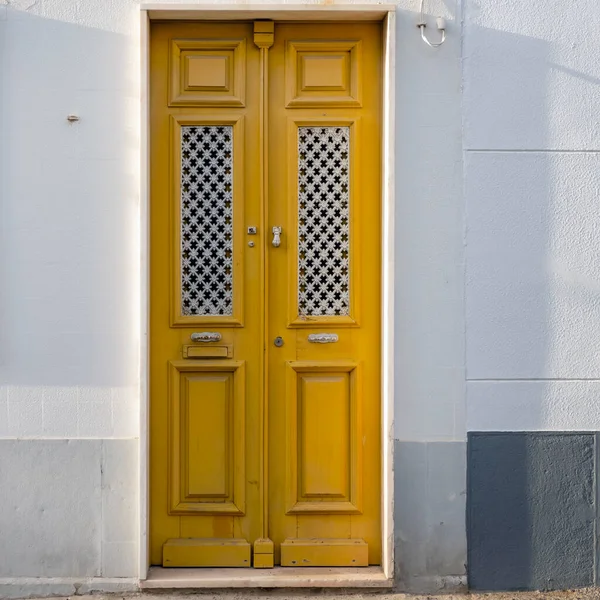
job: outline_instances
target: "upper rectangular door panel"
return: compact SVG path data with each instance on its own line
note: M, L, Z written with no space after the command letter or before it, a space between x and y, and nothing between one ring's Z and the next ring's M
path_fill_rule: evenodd
M246 57L246 39L176 39L171 41L170 58L170 85L169 102L170 106L245 107Z
M286 81L286 104L287 108L304 107L318 108L322 106L341 107L360 107L362 103L361 40L291 40L287 42Z

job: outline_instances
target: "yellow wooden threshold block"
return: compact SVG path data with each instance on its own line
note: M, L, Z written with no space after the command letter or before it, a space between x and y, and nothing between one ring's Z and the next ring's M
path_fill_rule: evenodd
M281 566L299 567L304 566L309 567L322 566L333 567L368 566L368 545L363 539L328 539L312 538L308 539L288 538L281 545Z
M270 569L274 568L274 554L255 554L253 561L253 567L257 569Z
M163 546L163 567L251 567L250 557L251 551L251 545L243 539L226 538L222 539L216 538L183 538L178 539L169 539Z
M270 539L266 538L256 539L254 543L254 547L253 568L274 568L274 544Z

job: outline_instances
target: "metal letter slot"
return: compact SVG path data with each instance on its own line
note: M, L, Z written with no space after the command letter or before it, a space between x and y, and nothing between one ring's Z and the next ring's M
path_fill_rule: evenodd
M308 343L317 343L321 344L334 343L338 342L339 339L337 334L331 333L320 333L316 334L308 334Z
M182 356L186 359L211 359L220 358L224 359L233 357L233 350L232 345L212 345L208 346L184 345L182 349Z
M221 333L215 332L196 332L191 334L191 340L194 342L216 342L221 341L222 337Z

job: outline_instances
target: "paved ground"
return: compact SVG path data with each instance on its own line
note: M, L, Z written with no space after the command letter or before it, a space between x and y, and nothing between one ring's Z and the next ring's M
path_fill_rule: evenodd
M267 592L261 590L237 592L223 591L216 592L208 590L202 593L187 593L183 592L175 594L162 592L125 595L121 594L111 595L100 594L91 596L78 596L63 600L120 600L247 600L281 600L289 598L293 600L315 600L315 597L324 597L333 600L340 597L348 600L477 600L600 600L600 588L585 589L556 592L521 592L477 594L476 593L428 595L413 595L401 593L361 592L342 592L338 590L290 591L280 589Z

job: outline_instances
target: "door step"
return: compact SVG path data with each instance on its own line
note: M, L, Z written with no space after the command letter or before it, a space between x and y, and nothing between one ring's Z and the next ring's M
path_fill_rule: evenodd
M235 588L363 588L388 589L393 587L393 579L386 577L381 566L373 567L354 568L278 567L270 569L222 568L172 568L150 567L147 578L139 583L142 589L178 589L182 590Z
M350 539L288 538L281 545L281 567L368 567L368 545L363 539Z
M182 539L169 539L163 546L163 567L251 567L251 546L245 539L226 538L222 539L216 538L184 538Z

